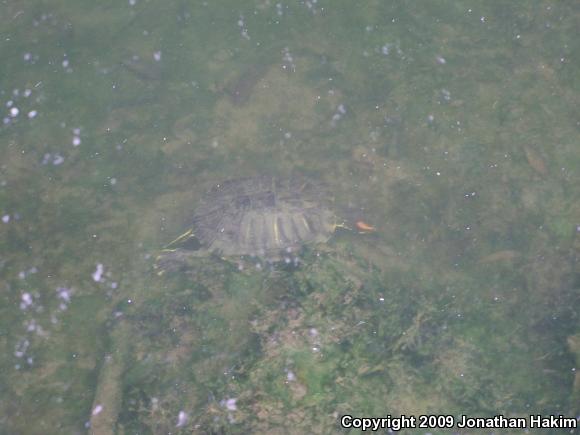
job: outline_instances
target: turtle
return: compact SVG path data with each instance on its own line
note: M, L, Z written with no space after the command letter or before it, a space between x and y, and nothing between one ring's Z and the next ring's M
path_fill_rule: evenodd
M288 261L288 254L294 252L305 245L316 245L328 242L338 228L350 228L334 211L332 196L324 184L308 177L302 176L279 177L263 175L252 177L226 180L213 185L203 197L194 212L189 226L185 232L163 248L163 254L174 253L170 258L181 258L185 256L199 256L215 254L224 259L245 256L259 257L271 263L284 259ZM371 232L374 228L359 220L355 226L362 232Z

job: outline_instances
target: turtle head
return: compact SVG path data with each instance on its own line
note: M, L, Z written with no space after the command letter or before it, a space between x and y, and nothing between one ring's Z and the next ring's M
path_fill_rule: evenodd
M357 220L354 225L356 229L359 233L371 233L375 231L376 231L375 227L362 220Z
M344 214L344 220L336 225L336 228L346 229L347 230L356 232L360 234L366 234L375 232L376 230L375 226L368 222L363 216L365 214L363 209L353 207L349 207Z

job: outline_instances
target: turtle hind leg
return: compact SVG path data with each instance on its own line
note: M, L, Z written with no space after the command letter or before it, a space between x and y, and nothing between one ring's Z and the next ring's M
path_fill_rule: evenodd
M198 259L204 255L204 251L191 251L177 248L179 249L166 249L160 252L160 253L155 260L153 267L157 272L157 276L161 276L167 272L174 272L183 271L191 268L195 259Z
M168 250L180 247L179 245L186 242L191 239L196 239L195 234L193 234L193 228L190 228L184 233L180 236L163 247L163 250Z

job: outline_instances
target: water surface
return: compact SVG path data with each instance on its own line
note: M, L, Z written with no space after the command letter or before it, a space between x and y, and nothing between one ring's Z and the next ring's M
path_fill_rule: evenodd
M578 415L580 404L577 254L580 246L579 53L578 27L580 12L574 2L440 2L248 1L131 0L123 2L23 1L1 4L0 143L0 429L9 434L114 433L336 433L341 415L370 416L437 414L479 416ZM271 270L255 258L243 270L210 257L193 261L189 270L158 275L152 266L161 247L184 231L198 200L211 185L227 178L261 175L306 175L330 185L338 210L356 207L378 230L370 236L341 231L327 245L310 247L299 254L301 268ZM439 433L436 427L409 433Z

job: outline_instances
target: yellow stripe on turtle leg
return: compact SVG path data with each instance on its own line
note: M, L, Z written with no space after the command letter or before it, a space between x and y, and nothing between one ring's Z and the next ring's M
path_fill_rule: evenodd
M193 229L190 229L186 231L186 232L179 236L174 240L164 247L164 249L166 249L179 242L190 239L190 238L194 237L193 233Z

